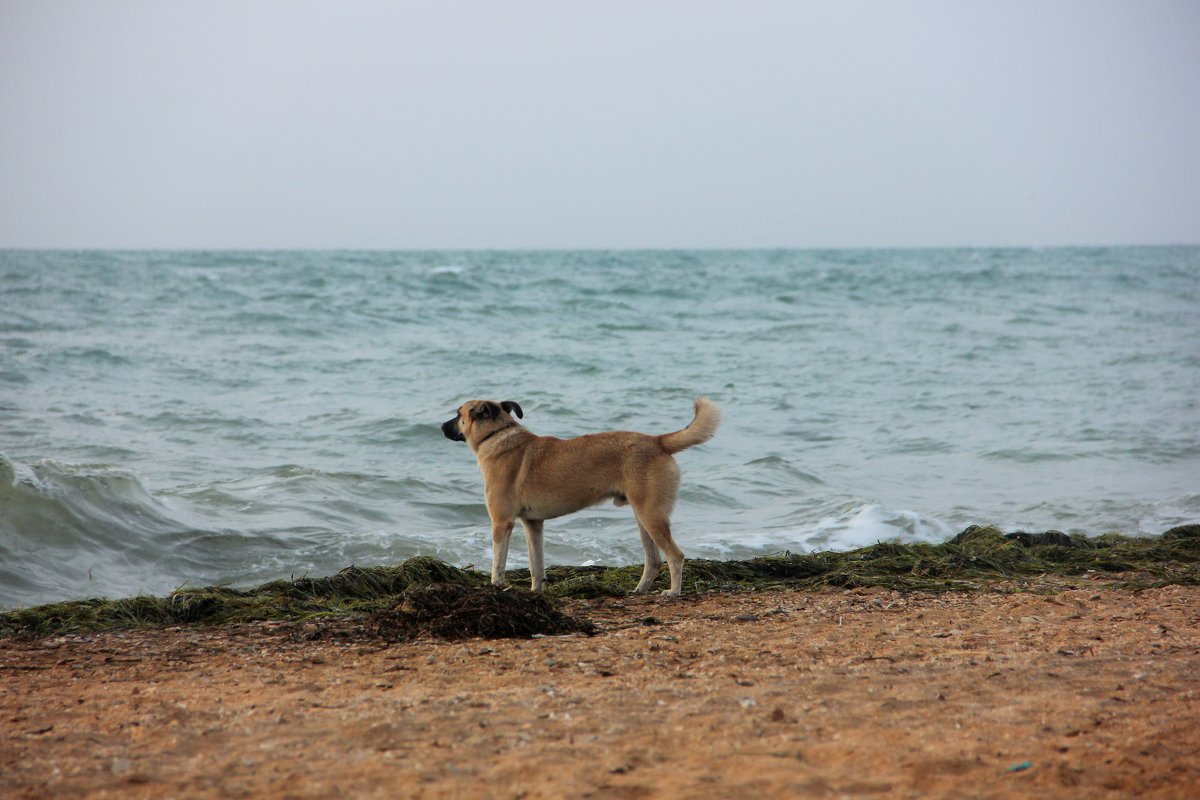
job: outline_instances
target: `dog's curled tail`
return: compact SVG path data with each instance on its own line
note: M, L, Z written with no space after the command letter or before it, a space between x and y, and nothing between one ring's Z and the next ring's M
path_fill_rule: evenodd
M693 420L687 427L679 431L658 436L660 445L666 453L673 454L690 447L704 443L711 439L715 433L720 421L720 412L716 405L704 396L695 401Z

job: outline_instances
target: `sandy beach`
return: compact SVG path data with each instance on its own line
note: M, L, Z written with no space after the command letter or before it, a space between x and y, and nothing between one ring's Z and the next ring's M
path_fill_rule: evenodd
M825 797L1193 797L1200 780L1200 586L1173 586L1134 592L1083 579L1034 592L914 594L881 590L709 592L672 601L655 597L566 601L564 611L596 622L598 634L526 639L380 642L351 620L182 627L0 641L0 796L19 798L324 798L347 797L480 798Z

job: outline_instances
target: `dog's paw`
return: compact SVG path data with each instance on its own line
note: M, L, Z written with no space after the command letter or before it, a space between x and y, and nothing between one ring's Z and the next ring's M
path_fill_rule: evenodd
M666 589L661 592L661 596L666 597L679 597L681 593L677 590L670 589Z

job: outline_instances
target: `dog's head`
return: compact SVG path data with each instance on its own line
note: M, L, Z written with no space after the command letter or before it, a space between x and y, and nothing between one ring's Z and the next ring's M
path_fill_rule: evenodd
M456 416L442 424L442 432L449 439L456 441L478 441L490 433L495 432L505 427L516 424L511 415L515 414L517 418L523 418L523 411L518 403L508 400L498 403L486 400L473 400L465 403L457 410Z

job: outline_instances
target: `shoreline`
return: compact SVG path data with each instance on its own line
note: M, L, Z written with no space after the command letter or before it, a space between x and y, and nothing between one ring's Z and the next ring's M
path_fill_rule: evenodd
M1116 588L1112 575L1091 572L1066 582L1052 575L1029 581L1021 591L899 591L879 587L700 591L678 598L603 596L559 601L564 612L594 621L597 634L507 639L384 641L364 634L354 616L133 629L0 640L0 795L23 798L80 797L308 798L405 796L418 798L891 797L1188 797L1200 780L1200 585Z
M806 554L785 553L742 561L687 560L684 570L684 594L720 589L748 590L881 588L898 591L1022 590L1051 575L1065 583L1095 574L1110 576L1113 583L1132 590L1179 584L1200 584L1200 523L1176 527L1152 538L1105 534L1096 538L1053 531L1005 533L991 526L970 526L946 543L881 543L850 551L825 551ZM116 599L98 598L57 602L0 612L0 642L7 637L35 637L74 632L187 624L213 624L367 614L389 609L409 589L437 583L479 588L488 584L487 574L470 568L461 569L432 558L418 556L393 567L347 567L331 577L277 580L247 590L224 587L183 588L161 598L145 595ZM551 566L546 569L545 595L555 600L626 596L631 593L641 573L641 565L618 567ZM508 586L520 588L528 583L528 569L507 571ZM660 574L655 589L665 587L666 574Z

